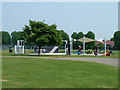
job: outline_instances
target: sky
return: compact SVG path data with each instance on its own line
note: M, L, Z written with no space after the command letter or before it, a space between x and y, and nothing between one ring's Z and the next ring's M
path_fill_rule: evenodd
M64 30L71 38L72 33L75 32L82 32L85 34L89 31L91 31L95 33L95 37L97 40L105 37L109 40L112 36L113 37L114 32L118 30L118 3L116 2L2 2L2 29L3 31L7 31L10 33L14 31L21 31L24 26L29 24L29 20L41 21L45 20L45 24L46 23L50 25L52 24L56 24L58 30Z

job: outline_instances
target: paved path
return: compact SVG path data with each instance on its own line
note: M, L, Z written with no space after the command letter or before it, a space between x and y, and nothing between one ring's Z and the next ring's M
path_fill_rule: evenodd
M83 61L94 62L106 64L118 67L118 59L108 58L90 58L92 57L88 58L82 57L80 58L53 58L51 59L60 60L66 60L79 61Z
M61 60L66 60L79 61L83 61L94 62L101 63L114 66L118 67L118 59L114 58L97 58L89 57L91 58L85 57L81 57L77 58L79 57L75 58L71 57L73 58L65 58L67 57L63 58L59 58L49 57L37 57L33 56L35 57L29 56L0 56L1 57L12 57L17 58L15 57L24 58L44 58L48 59ZM120 67L120 64L119 65Z

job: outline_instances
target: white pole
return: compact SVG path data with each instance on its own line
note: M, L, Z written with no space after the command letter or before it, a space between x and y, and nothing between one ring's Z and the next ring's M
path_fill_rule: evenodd
M105 43L105 57L106 55L106 37L104 41Z
M71 54L73 54L73 39L72 37L71 44Z
M23 55L24 53L24 45L23 47Z
M70 56L72 53L72 41L70 41Z
M72 55L73 47L73 37L70 42L70 55Z
M16 50L16 44L15 47L15 55L17 53Z
M83 56L85 53L85 35L83 38Z
M66 43L65 45L65 55L66 53Z

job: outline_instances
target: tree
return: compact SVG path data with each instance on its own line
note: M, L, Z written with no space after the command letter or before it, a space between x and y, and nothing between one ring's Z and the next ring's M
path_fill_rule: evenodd
M77 34L78 33L74 32L73 33L71 36L73 39L77 39Z
M10 45L10 42L11 38L9 33L5 31L1 31L0 33L2 34L2 45Z
M58 32L60 35L63 41L64 40L69 40L69 35L62 30L58 30Z
M96 46L100 49L103 49L104 48L104 44L100 43Z
M92 31L88 31L88 33L86 35L87 38L95 39L95 35Z
M114 41L114 37L113 36L110 40L110 41Z
M69 35L65 32L62 30L58 30L58 32L60 35L62 39L63 40L67 40L67 47L69 44ZM66 43L66 42L63 41L63 43L61 47L58 48L63 49Z
M17 44L17 40L23 40L23 36L22 33L24 32L20 31L16 32L17 31L13 31L11 34L12 38L12 44L15 45Z
M80 32L77 34L76 32L72 32L74 33L70 36L74 39L79 39L83 37L85 35L81 32ZM73 49L78 49L79 45L82 46L82 42L76 41L74 41L73 44Z
M95 42L88 42L90 43L86 43L86 49L94 49L95 45ZM88 31L88 34L87 32L86 37L91 39L95 39L95 35L92 31Z
M77 35L77 37L78 39L83 38L84 34L81 32L80 31ZM81 47L83 44L82 42L76 42L77 44L77 50L80 44Z
M80 31L77 35L77 37L78 39L83 38L84 34L81 32Z
M114 34L115 47L117 50L120 50L120 31L116 31Z
M23 36L26 41L29 42L33 43L33 44L38 46L39 47L38 54L39 56L40 54L40 52L41 46L50 45L61 45L62 44L62 40L60 36L60 35L56 29L57 27L55 24L51 25L45 24L43 20L43 22L41 21L35 21L29 20L29 25L25 25L25 27L23 29Z

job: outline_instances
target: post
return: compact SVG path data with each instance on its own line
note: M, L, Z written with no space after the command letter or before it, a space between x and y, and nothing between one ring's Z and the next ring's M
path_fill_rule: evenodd
M72 55L73 49L73 39L71 39L70 44L70 55Z
M17 48L15 44L15 54L17 54L17 52L16 48Z
M65 45L65 55L66 53L66 43Z
M73 54L73 37L71 40L71 54Z
M105 45L105 57L106 55L106 38L104 39Z
M20 41L18 39L17 41L17 45L19 46L20 45Z
M23 47L23 55L24 53L24 45Z
M83 38L83 55L85 55L85 35Z
M70 41L70 56L72 53L72 41Z

